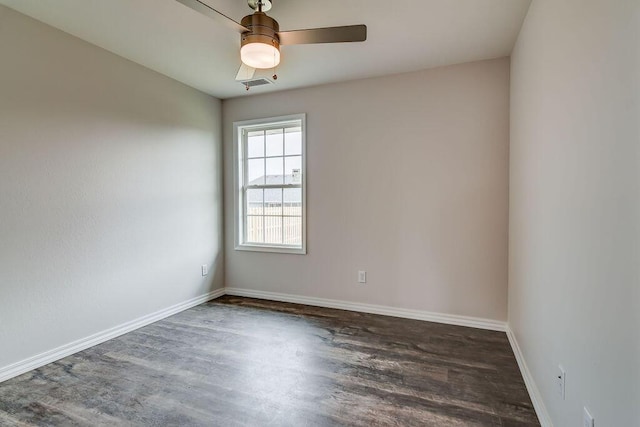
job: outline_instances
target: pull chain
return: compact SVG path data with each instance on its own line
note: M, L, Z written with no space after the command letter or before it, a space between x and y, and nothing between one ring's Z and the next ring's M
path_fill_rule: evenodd
M275 49L273 54L274 56L273 64L274 62L274 67L272 69L273 75L272 77L274 81L277 80L278 77L276 73L276 56Z

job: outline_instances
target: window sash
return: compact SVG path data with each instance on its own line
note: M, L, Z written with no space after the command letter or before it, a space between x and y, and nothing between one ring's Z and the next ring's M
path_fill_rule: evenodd
M271 217L282 219L281 241L284 242L285 227L284 226L284 218L301 218L300 231L303 235L304 219L303 221L304 211L304 200L300 201L300 215L285 214L285 210L284 193L281 208L281 213L276 215L265 214L266 208L264 198L262 200L262 214L249 214L248 205L247 190L254 189L275 189L302 188L301 184L295 184L293 185L259 185L247 186L242 190L243 207L242 220L243 224L242 231L243 236L241 244L271 246L278 247L299 249L303 247L303 241L304 237L301 234L301 244L265 243L265 218ZM262 218L262 238L263 242L256 242L250 241L247 235L248 225L248 217L258 217Z

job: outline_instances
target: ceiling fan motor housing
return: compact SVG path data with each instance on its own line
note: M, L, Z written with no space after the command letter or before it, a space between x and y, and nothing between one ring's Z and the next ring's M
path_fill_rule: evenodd
M251 43L262 43L274 46L278 51L280 48L280 44L278 35L279 25L277 21L262 12L255 12L254 14L246 16L241 20L241 25L251 30L252 31L242 33L241 38L241 47Z

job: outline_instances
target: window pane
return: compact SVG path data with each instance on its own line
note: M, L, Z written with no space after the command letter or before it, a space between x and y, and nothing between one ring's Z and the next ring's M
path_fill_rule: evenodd
M264 177L265 173L264 168L264 159L254 159L252 160L248 160L248 185L263 185L265 182Z
M302 217L284 217L283 232L284 233L283 242L284 244L295 245L302 245Z
M285 130L285 155L302 155L302 146L301 127L295 128L289 128Z
M294 156L292 157L285 157L285 183L290 184L301 184L301 174L302 156Z
M288 188L284 190L283 200L284 204L284 215L289 215L302 216L302 190L299 188Z
M275 130L270 130L266 131L266 157L275 156L283 156L283 129L277 129Z
M254 243L264 243L263 230L263 216L246 216L246 238L247 242Z
M247 144L249 148L247 149L249 158L256 157L264 157L264 131L254 131L248 133L248 140Z
M266 158L267 176L267 185L274 185L283 184L283 157L277 157L273 158Z
M281 187L276 189L265 189L264 200L265 203L264 212L265 215L282 215L282 191Z
M282 217L264 217L265 222L264 239L264 243L275 243L282 244Z
M263 189L249 189L246 194L247 194L246 207L247 205L247 215L263 215Z

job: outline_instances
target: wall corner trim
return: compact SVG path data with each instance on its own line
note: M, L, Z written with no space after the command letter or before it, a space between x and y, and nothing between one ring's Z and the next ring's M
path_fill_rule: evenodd
M519 367L528 392L533 404L534 408L542 427L553 427L552 421L546 408L539 390L530 371L529 371L522 352L517 341L514 333L508 325L507 326L506 333Z
M225 294L225 289L221 288L205 294L157 311L122 324L42 353L29 358L4 367L0 367L0 383L7 380L91 347L178 313L208 301L219 297Z
M497 331L506 332L507 328L506 322L488 319L408 309L377 305L359 303L337 300L261 291L240 288L228 287L225 290L226 295L245 297L268 300L301 304L322 307L404 318L418 320Z

